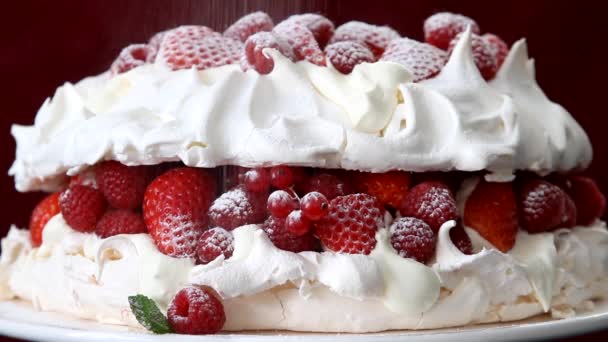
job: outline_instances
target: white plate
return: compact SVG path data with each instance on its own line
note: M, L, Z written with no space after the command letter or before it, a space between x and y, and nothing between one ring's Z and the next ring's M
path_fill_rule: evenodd
M0 333L12 337L37 341L62 342L104 341L129 342L141 341L150 342L227 341L242 341L251 342L274 341L302 342L307 341L321 342L330 341L356 341L360 342L385 341L444 341L448 339L452 342L465 341L489 341L551 339L586 333L608 327L608 302L599 303L594 311L579 315L574 318L559 320L551 320L543 316L512 323L478 325L461 328L414 331L399 331L369 334L328 334L277 332L253 332L237 334L223 334L203 336L171 335L152 335L138 329L121 326L106 325L53 313L37 312L29 304L22 302L0 302Z

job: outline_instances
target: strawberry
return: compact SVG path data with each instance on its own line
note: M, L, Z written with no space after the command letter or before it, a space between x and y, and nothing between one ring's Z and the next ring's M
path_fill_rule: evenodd
M564 217L567 216L566 209L567 195L561 188L546 181L533 177L525 177L519 180L518 187L517 201L519 214L519 223L522 228L532 233L536 233L548 231L558 228L564 221Z
M269 15L264 12L258 11L246 15L242 17L225 30L223 34L225 37L244 42L252 35L259 32L271 31L274 25L272 20Z
M516 201L512 183L502 183L488 182L482 179L478 184L466 201L465 205L463 221L466 226L476 230L481 236L502 252L507 252L514 246L518 229Z
M266 233L268 237L277 248L297 253L304 251L313 251L315 246L315 241L313 236L310 232L299 236L290 232L287 228L285 218L278 218L270 216L261 226L261 229Z
M472 255L474 252L471 240L467 233L460 222L458 222L458 225L450 230L450 237L453 243L463 254Z
M101 192L91 187L80 185L73 185L60 194L59 200L60 210L65 220L72 229L82 232L90 232L94 231L97 222L105 212L107 204Z
M335 30L334 25L330 20L323 16L318 14L310 13L305 13L307 14L291 15L287 20L304 26L311 31L320 48L323 49L327 44L333 35Z
M273 30L273 33L284 39L292 48L297 61L304 60L316 65L325 66L325 57L312 32L305 26L294 21L286 20L277 25Z
M144 44L134 44L128 46L121 51L119 55L113 63L110 68L111 73L114 75L126 72L132 69L143 65L147 63L152 63L156 56L156 49L150 45Z
M104 238L120 234L133 234L146 233L146 228L141 214L127 210L119 209L117 210L111 210L106 212L97 223L95 232L99 237Z
M494 78L498 68L497 59L497 55L493 46L480 36L476 34L471 34L471 45L474 61L481 74L486 81ZM451 53L463 34L458 34L449 44L448 53Z
M375 236L376 232L383 224L384 211L379 201L373 196L366 194L360 193L337 197L330 201L327 215L316 224L315 229L315 234L321 241L325 247L335 252L355 254L368 254L372 251L376 244Z
M234 249L234 239L231 233L222 228L217 227L204 231L201 235L196 250L197 262L201 264L206 264L214 260L222 254L226 260L232 256Z
M37 204L32 213L29 224L30 236L32 243L34 247L40 246L42 242L42 232L49 220L60 212L59 203L60 192L56 192L47 196Z
M379 58L392 40L400 38L400 35L393 29L387 26L377 26L357 21L351 21L342 25L337 28L334 35L330 41L330 44L343 41L351 41L359 43L368 47L372 52L376 59Z
M485 33L487 34L482 35L482 39L490 46L492 52L495 57L496 61L496 68L497 70L501 67L509 52L509 47L501 38L496 35L489 33Z
M445 183L438 181L426 181L415 186L409 190L398 208L402 216L414 217L424 221L437 233L442 224L448 221L457 219L457 212L455 200L450 190Z
M166 66L173 70L186 69L194 67L200 70L221 66L229 64L238 63L242 52L243 43L237 40L227 38L205 26L182 26L177 28L170 30L165 33L155 62Z
M597 184L593 179L583 176L573 176L568 178L567 184L568 184L567 192L575 203L577 211L577 224L585 226L592 224L595 220L599 218L604 214L606 206L606 198L601 192Z
M246 63L245 65L245 69L252 67L261 74L267 74L271 72L274 66L273 59L263 53L262 51L267 48L272 48L278 50L283 55L293 61L297 61L293 49L285 39L278 35L272 32L259 32L252 35L245 41L245 51L244 58Z
M209 209L209 216L212 226L222 227L227 230L232 230L238 227L248 224L254 224L263 222L266 217L266 206L268 195L267 193L249 192L242 186L237 186L218 197L211 205Z
M146 166L127 166L116 161L104 161L97 166L96 171L96 183L111 207L118 209L136 209L140 208L143 200L143 196L148 182L148 174Z
M409 217L403 217L395 220L392 224L389 229L391 235L390 240L393 247L402 258L411 258L421 263L426 263L434 254L437 241L436 236L430 226L420 219Z
M388 61L397 63L402 65L412 73L415 83L434 76L440 72L447 60L447 54L446 52L431 45L406 38L394 39L387 47L379 61Z
M480 29L477 23L472 19L463 15L446 12L439 12L427 18L424 23L424 34L426 42L439 48L445 50L448 48L450 41L452 41L456 35L466 30L467 26L471 26L471 31L476 34L480 34Z
M148 186L144 194L143 209L144 220L148 231L153 239L160 252L173 257L195 257L197 243L202 231L207 228L207 211L213 199L215 192L215 183L213 178L203 169L183 167L170 170L153 180Z
M327 57L334 68L344 74L348 74L352 72L353 68L357 65L366 62L370 63L374 62L375 58L372 53L367 47L356 42L348 41L341 42L337 42L329 45L324 49Z
M376 197L382 204L397 208L403 201L407 192L410 181L410 173L399 171L391 171L384 173L371 173L363 172L354 174L355 182L353 183L357 184L357 189L361 192L369 194Z

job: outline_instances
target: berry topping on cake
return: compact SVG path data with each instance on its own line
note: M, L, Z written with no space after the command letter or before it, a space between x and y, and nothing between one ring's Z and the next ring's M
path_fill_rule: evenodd
M96 181L99 189L102 193L111 207L119 209L135 209L141 207L143 197L148 181L148 175L146 167L142 166L127 166L116 161L106 161L99 164L96 169Z
M276 166L270 169L270 177L271 185L276 188L281 189L285 189L291 187L295 182L295 176L293 171L291 167L284 165Z
M154 49L155 52L158 52L163 39L165 34L168 31L162 31L155 34L150 38L147 45ZM150 61L153 62L154 60Z
M330 20L323 16L318 14L312 13L307 13L305 14L293 15L288 18L289 21L297 23L302 25L309 29L312 33L319 46L323 49L327 44L333 35L335 30L334 25Z
M461 224L460 225L460 221L457 226L453 227L450 231L450 238L453 244L463 253L469 255L473 254L474 252L471 240Z
M356 173L354 176L356 185L358 190L376 197L382 204L387 205L394 208L398 208L405 198L410 182L410 173L399 171L391 171L384 173L370 173L366 172Z
M60 193L58 192L46 196L46 197L37 204L32 213L29 224L29 228L31 241L34 247L40 246L42 242L42 232L49 220L60 212L59 203L59 199Z
M510 250L515 243L518 228L516 200L512 183L504 183L488 182L482 179L468 198L465 204L463 221L466 226L475 230L485 239L502 252L506 252Z
M157 50L152 46L145 44L134 44L126 47L122 50L116 60L111 64L110 70L112 74L120 74L145 64L154 62Z
M267 192L270 188L271 182L270 175L269 171L265 168L257 168L246 171L243 176L243 183L248 192Z
M208 173L201 169L184 167L170 170L153 180L145 191L143 205L143 215L146 226L158 249L164 254L175 257L193 257L196 252L196 246L201 233L207 228L208 217L207 212L215 193L215 184L213 179Z
M115 210L110 210L105 213L97 223L95 232L99 237L104 238L120 234L133 234L146 233L147 231L141 214L129 210L117 209Z
M460 33L466 30L467 26L471 26L471 31L476 34L480 34L480 29L477 23L471 18L458 14L447 12L440 12L429 17L425 20L423 29L426 42L439 48L445 50L448 48L450 42Z
M159 51L156 58L156 62L165 65L173 70L196 68L200 70L221 66L229 64L238 63L241 56L243 43L237 40L225 37L204 26L182 26L166 32L161 43Z
M309 233L299 236L288 231L285 223L286 219L270 216L262 225L261 227L271 241L277 248L297 253L304 251L310 251L314 250L315 244L315 240L311 233Z
M300 208L299 200L291 193L287 191L283 190L276 190L269 195L267 202L267 208L269 212L273 217L280 218L286 218L291 212Z
M509 47L501 38L494 34L490 33L485 33L482 37L490 47L492 52L495 57L496 61L496 68L497 70L501 67L509 52Z
M248 192L243 186L238 186L224 193L213 202L209 209L209 217L212 226L221 227L228 230L231 230L243 225L250 224L262 223L266 217L267 193Z
M447 60L448 53L431 45L406 38L402 38L394 40L390 43L381 57L379 61L388 61L397 63L402 65L413 74L415 82L424 80L434 76L440 72Z
M326 197L322 194L318 192L310 192L300 199L300 205L303 215L307 218L311 220L316 221L321 219L327 215L329 207L329 203Z
M271 31L274 25L272 20L268 14L258 11L246 15L242 17L225 30L223 36L244 42L252 35L259 32Z
M407 193L404 199L398 208L402 216L407 217L414 217L422 220L426 223L437 233L442 224L448 221L457 219L457 210L455 200L450 190L445 183L438 181L427 181L419 184L410 189Z
M234 249L234 238L230 232L220 227L216 227L203 232L200 237L196 250L197 262L201 264L206 264L214 260L222 254L226 260L232 256Z
M325 57L312 32L305 26L294 21L288 19L278 24L273 30L273 33L283 38L292 48L295 54L296 60L305 60L313 64L324 66L325 64Z
M245 69L252 67L261 74L268 74L274 69L274 63L271 57L264 54L263 50L267 48L272 48L277 50L284 56L293 61L297 61L293 49L286 39L272 32L258 32L247 39L245 43L245 52L244 59L246 63L244 64Z
M372 251L376 244L375 234L378 229L383 226L383 221L384 211L379 201L373 196L366 194L360 193L337 197L330 201L328 214L321 220L316 223L315 233L326 248L335 252L355 254L368 254Z
M559 187L541 179L529 177L524 177L518 185L517 201L519 216L519 225L524 229L532 233L537 233L549 231L559 227L564 221L567 194Z
M91 187L80 185L74 185L65 190L59 197L60 210L65 220L72 229L82 232L91 232L95 230L96 224L106 210L107 203L101 192Z
M368 47L374 55L376 59L382 54L392 40L400 38L400 35L393 29L387 26L377 26L357 21L351 21L342 25L337 28L334 35L330 41L330 44L343 41L351 41L359 43Z
M99 188L96 179L96 168L92 167L85 170L69 178L69 186L78 185L82 185L91 187L97 189Z
M479 35L475 34L471 34L471 46L473 58L476 65L484 79L487 80L494 78L498 68L496 51L494 47ZM462 34L458 34L449 44L448 53L451 53L459 40Z
M345 177L340 177L336 175L327 173L320 173L309 178L304 185L304 193L317 192L322 194L330 201L339 196L344 196L353 193L352 187Z
M582 176L573 176L568 179L568 188L566 190L575 203L577 211L577 225L589 225L599 218L603 215L606 207L606 197L600 192L599 188L594 180L590 178Z
M375 58L372 52L365 46L359 43L352 41L343 41L330 44L325 49L326 56L335 69L344 74L348 74L352 72L353 68L357 65L366 62L370 63L375 61Z
M419 219L411 217L403 217L394 221L390 227L390 240L393 247L401 257L407 258L411 258L421 263L426 263L434 255L436 244L436 236L430 226L423 221Z
M311 220L304 215L303 214L302 210L294 210L286 217L285 222L286 229L291 233L298 236L301 236L309 232L311 228Z
M212 334L219 332L222 328L226 320L224 308L216 293L209 288L195 287L188 287L181 290L175 295L167 310L167 316L169 324L174 331L180 334L189 334L193 335Z
M575 203L571 197L568 194L566 197L564 212L564 216L560 225L560 227L567 228L571 228L577 225L577 208Z

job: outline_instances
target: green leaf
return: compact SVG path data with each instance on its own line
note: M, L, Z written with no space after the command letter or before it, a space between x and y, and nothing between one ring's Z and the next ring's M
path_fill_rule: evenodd
M169 325L167 319L160 310L153 300L143 295L139 294L134 296L129 296L128 300L132 311L139 323L148 330L156 334L161 334L172 333L173 331Z

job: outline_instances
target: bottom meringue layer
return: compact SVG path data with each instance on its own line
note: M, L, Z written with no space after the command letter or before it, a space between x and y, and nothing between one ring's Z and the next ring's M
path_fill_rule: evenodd
M499 252L472 231L467 229L475 246L476 254L466 256L458 251L448 238L452 224L444 224L439 232L436 256L428 267L403 258L391 269L418 270L410 277L413 282L438 280L437 296L430 289L427 298L433 298L433 304L416 312L399 312L387 301L400 298L388 296L386 292L397 290L404 277L386 275L381 265L395 251L373 252L369 257L307 252L296 254L275 249L253 226L237 228L235 257L225 260L218 259L209 265L195 265L192 260L172 258L159 253L150 237L144 234L118 236L106 239L73 231L58 214L45 227L42 247L31 247L28 231L13 228L2 242L2 255L0 261L0 299L22 298L31 302L37 310L61 312L105 323L140 327L129 308L127 296L142 293L154 299L164 311L174 294L188 284L213 285L224 300L227 320L223 330L285 330L315 332L375 332L387 330L428 329L518 320L547 312L554 318L572 317L579 311L593 308L594 300L608 298L608 233L604 223L599 221L590 226L532 235L520 231L515 247L507 254ZM244 265L254 265L261 262L273 267L272 272L249 274ZM379 279L363 279L375 274Z

